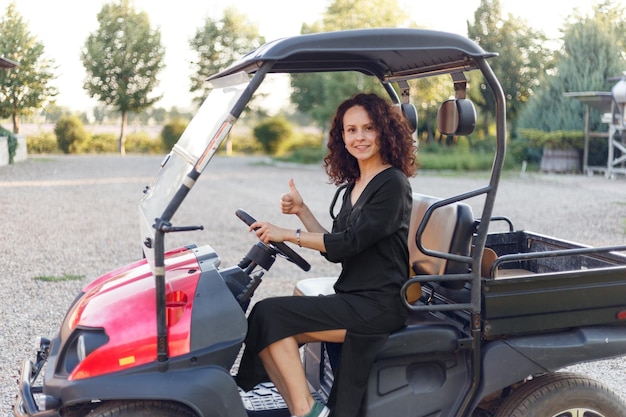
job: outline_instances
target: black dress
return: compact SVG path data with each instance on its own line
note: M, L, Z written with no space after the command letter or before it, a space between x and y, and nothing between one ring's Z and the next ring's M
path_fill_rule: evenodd
M412 200L410 183L400 169L391 167L376 175L368 184L353 207L349 196L354 186L347 186L340 211L333 223L332 232L324 235L325 251L324 255L330 262L342 262L342 270L334 287L336 294L310 297L293 296L269 298L257 302L249 316L246 343L237 378L240 387L247 390L268 379L258 353L273 342L301 333L337 329L347 329L338 369L328 404L332 411L331 415L351 417L358 415L365 392L370 370L377 353L386 341L389 333L402 327L406 321L407 312L400 298L400 288L409 276L409 266L407 240Z

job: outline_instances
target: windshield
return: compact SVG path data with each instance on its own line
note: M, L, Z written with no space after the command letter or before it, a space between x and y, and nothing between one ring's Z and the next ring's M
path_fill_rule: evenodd
M156 218L168 222L186 195L182 190L192 188L196 178L204 169L219 146L230 130L235 121L231 114L231 110L249 84L249 77L243 73L237 73L211 83L212 89L200 108L185 130L176 144L162 162L160 171L151 184L145 191L139 206L140 216L141 242L144 253L150 264L154 268L154 242L155 230L153 226Z

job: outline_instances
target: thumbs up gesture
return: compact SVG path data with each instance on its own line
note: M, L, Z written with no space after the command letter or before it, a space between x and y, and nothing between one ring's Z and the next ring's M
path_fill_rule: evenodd
M290 179L289 184L290 191L287 193L281 195L281 210L283 214L299 214L304 204L303 200L301 196L294 183L293 179Z

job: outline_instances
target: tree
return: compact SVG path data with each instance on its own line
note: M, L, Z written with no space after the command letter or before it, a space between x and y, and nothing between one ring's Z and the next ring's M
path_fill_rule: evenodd
M128 119L128 112L138 112L151 106L162 97L148 97L158 84L157 74L163 69L165 51L161 41L160 30L151 28L148 15L144 12L136 12L132 4L132 0L120 0L119 2L104 5L98 15L99 29L88 37L81 53L81 59L88 75L83 86L90 96L121 112L121 130L118 142L118 148L121 154L125 154L125 132Z
M597 6L592 17L573 15L565 26L563 32L563 47L558 55L556 69L522 113L520 117L520 127L538 129L546 131L569 130L583 130L584 106L578 100L563 97L564 92L609 91L613 83L607 79L621 74L626 67L624 57L625 35L623 30L625 22L624 13L620 8L612 6L612 2L608 1ZM590 121L590 129L595 130L599 128L601 114L595 113Z
M250 21L247 16L238 12L233 6L225 9L222 19L218 20L207 18L203 27L198 28L190 43L190 47L197 55L196 61L192 63L193 74L191 80L190 92L199 94L193 100L200 104L208 94L209 87L205 81L207 77L224 69L236 60L265 43L265 39L258 34L258 25Z
M514 125L520 111L539 86L542 75L552 67L553 63L549 58L550 52L544 46L546 38L542 32L531 29L524 21L510 15L507 19L503 19L499 0L482 0L474 15L474 23L468 22L468 37L476 42L485 50L489 52L496 52L500 55L491 59L489 63L499 80L507 99L507 118ZM476 105L482 110L483 122L483 132L487 135L494 105L493 93L481 79L478 85L472 88L471 96Z
M324 130L330 122L332 115L341 101L359 92L367 91L380 92L381 88L378 82L364 75L351 72L350 73L304 74L291 74L291 80L292 92L290 98L300 111L307 114ZM303 23L302 34L348 29L405 26L409 25L401 8L396 0L334 0L330 5L321 21L308 25Z
M14 133L20 133L19 116L32 114L34 110L42 107L45 103L58 94L57 89L49 84L56 77L53 73L54 67L54 60L44 57L45 47L31 35L20 14L16 11L15 4L11 3L7 8L5 15L0 20L0 55L18 63L17 68L0 70L0 117L12 119Z

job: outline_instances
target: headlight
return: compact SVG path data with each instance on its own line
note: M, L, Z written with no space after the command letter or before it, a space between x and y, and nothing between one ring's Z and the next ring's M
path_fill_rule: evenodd
M83 361L87 355L86 353L85 342L85 335L83 332L77 339L77 344L76 349L78 361L79 363Z
M60 368L57 368L57 372L67 375L71 374L74 369L93 352L99 347L105 345L109 340L103 329L94 329L76 328L66 343L63 352L62 360L59 362Z

